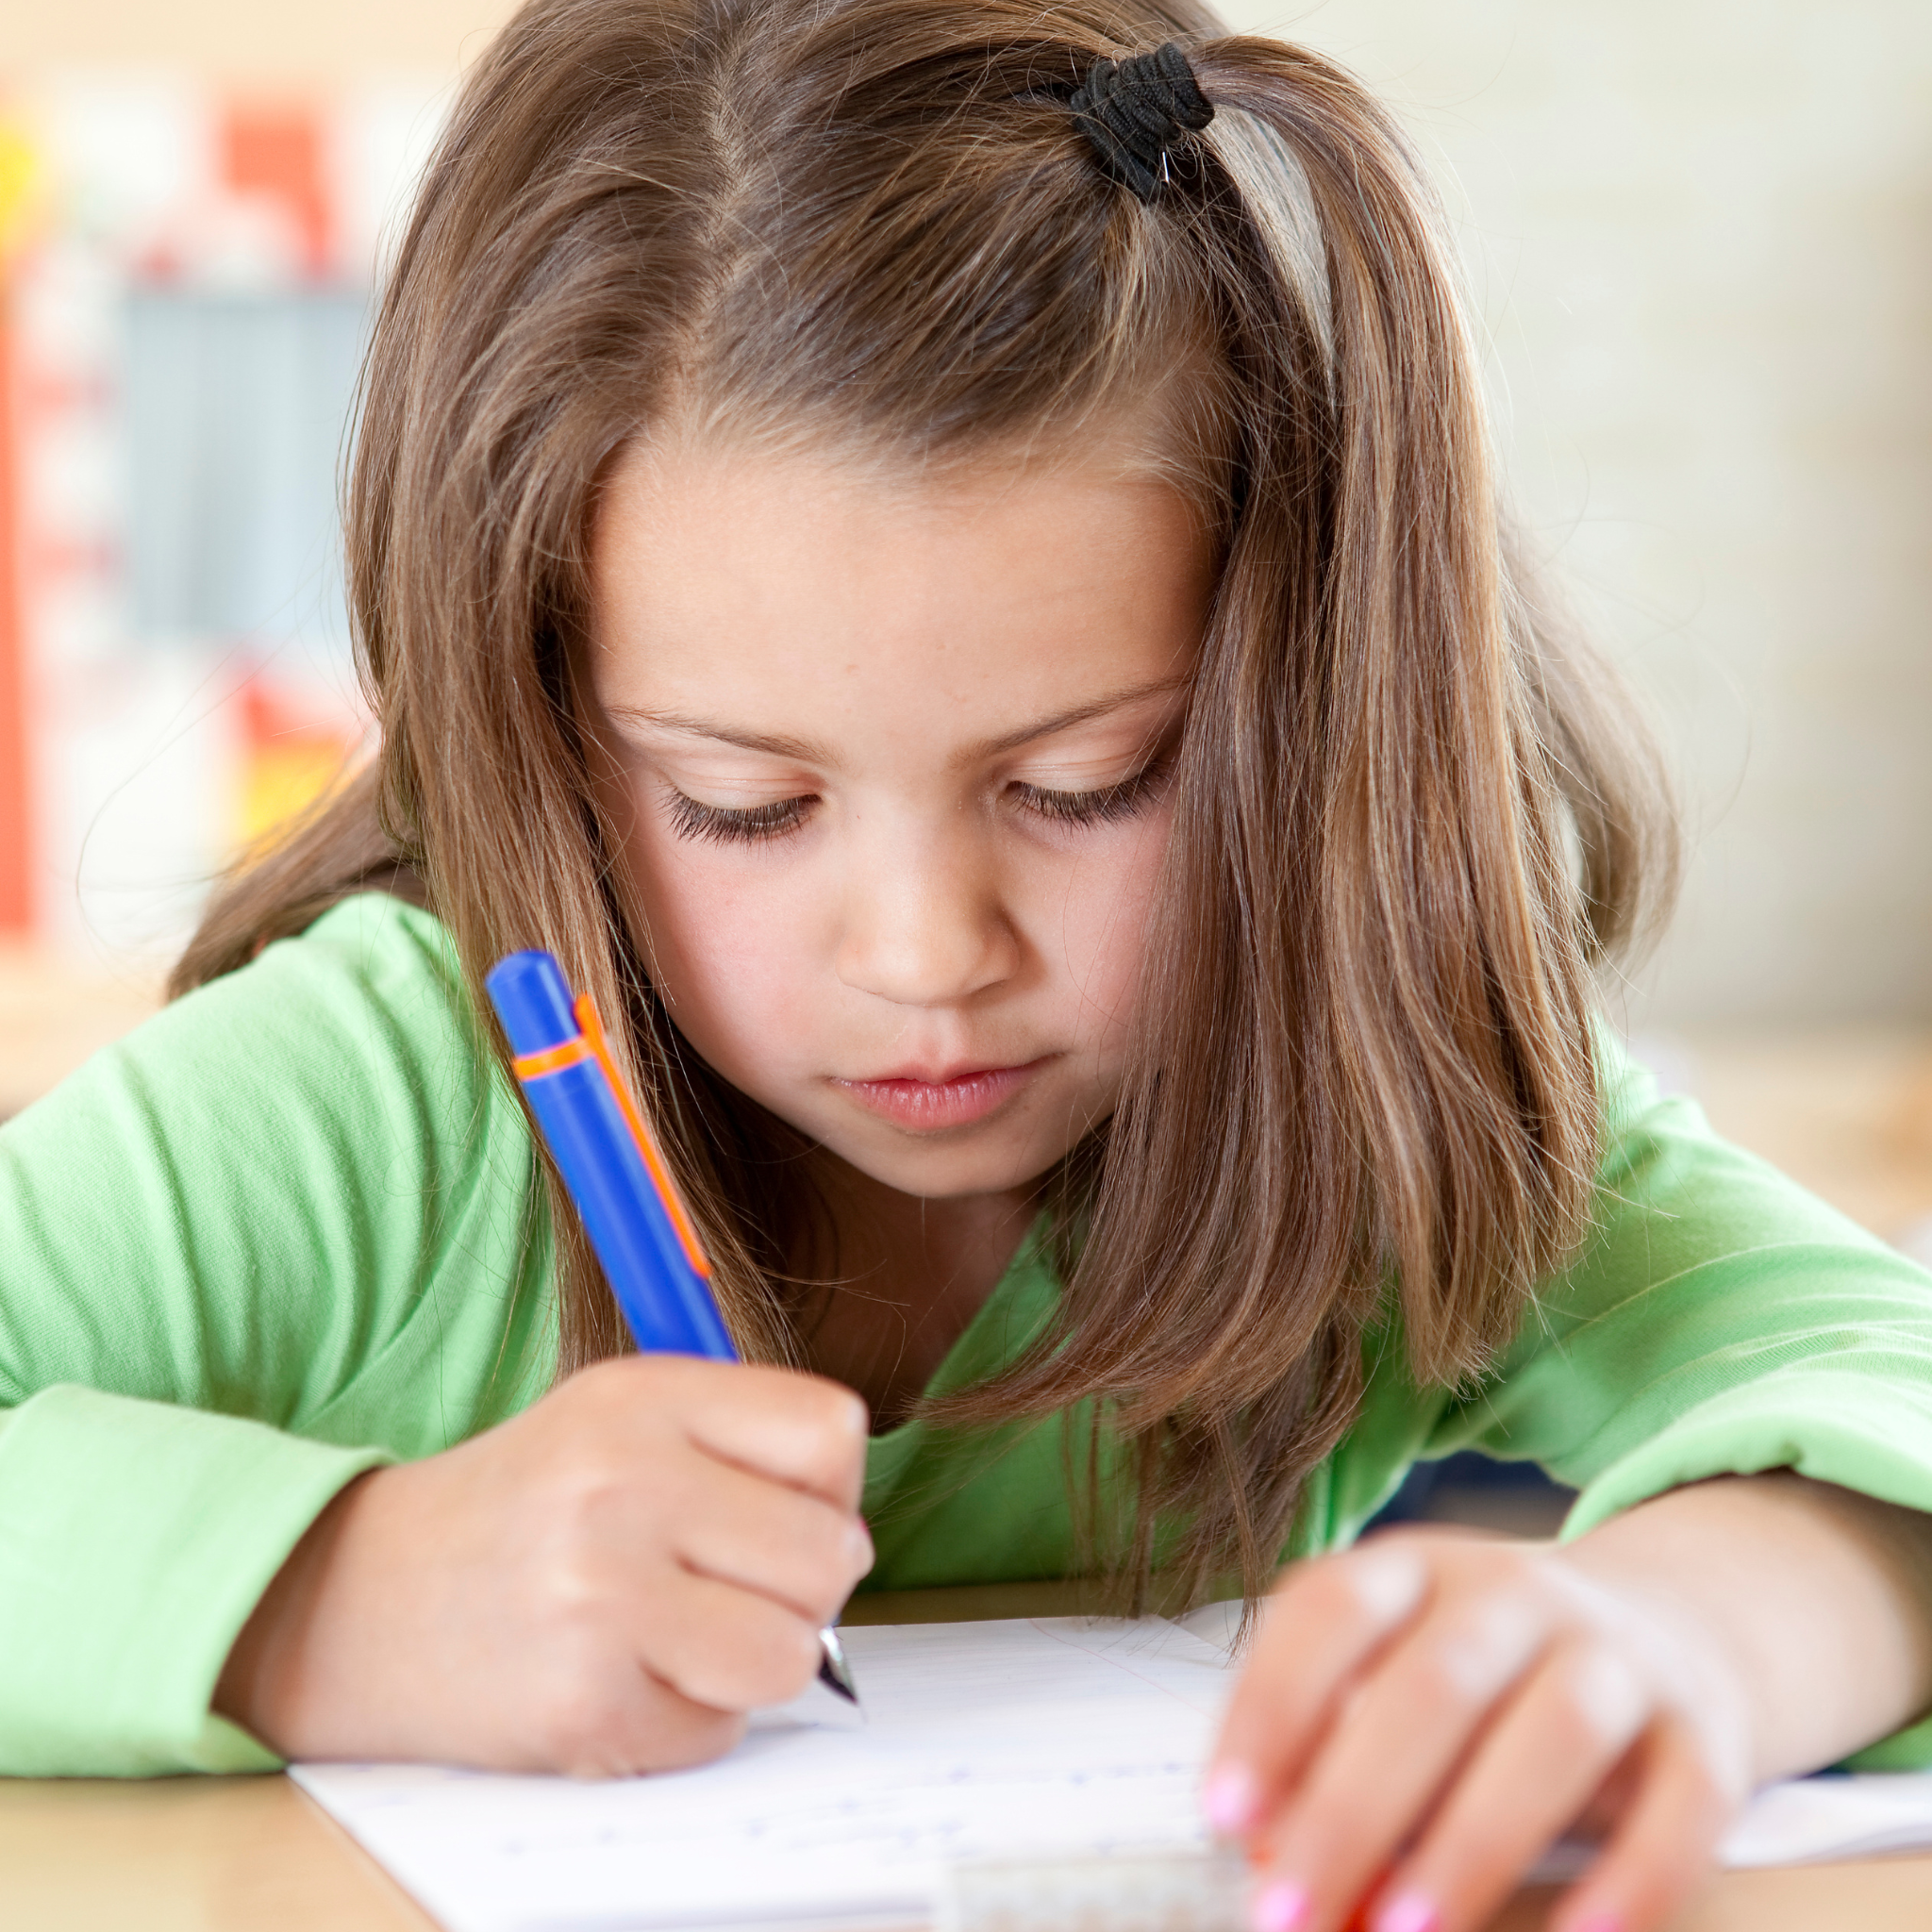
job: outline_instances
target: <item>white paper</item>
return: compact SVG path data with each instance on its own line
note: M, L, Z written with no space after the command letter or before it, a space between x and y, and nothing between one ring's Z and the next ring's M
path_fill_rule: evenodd
M945 1869L958 1861L1078 1858L1204 1848L1198 1777L1233 1680L1224 1647L1233 1620L1219 1610L1191 1618L1191 1630L1154 1618L1136 1624L1068 1619L844 1629L869 1723L861 1733L798 1728L756 1731L725 1760L691 1772L606 1783L491 1775L424 1767L303 1765L292 1775L452 1932L682 1932L682 1928L878 1928L926 1924ZM1724 1845L1724 1863L1742 1866L1814 1861L1932 1845L1932 1774L1806 1779L1761 1791ZM1536 1874L1559 1879L1588 1861L1587 1848L1562 1845Z
M802 1728L755 1731L727 1759L692 1772L607 1783L488 1775L418 1767L301 1765L294 1777L452 1932L599 1932L703 1926L922 1924L948 1863L996 1855L1103 1855L1124 1848L1176 1849L1205 1845L1197 1797L1198 1774L1233 1680L1221 1650L1172 1624L1053 1620L847 1628L841 1632L865 1707L867 1728L851 1733Z
M1723 1862L1733 1869L1817 1862L1932 1847L1932 1774L1865 1774L1851 1775L1821 1775L1771 1786L1758 1792L1722 1845Z

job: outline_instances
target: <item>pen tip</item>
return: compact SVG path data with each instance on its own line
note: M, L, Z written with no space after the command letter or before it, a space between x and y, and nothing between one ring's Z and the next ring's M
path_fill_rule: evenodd
M822 1652L818 1673L819 1680L835 1692L856 1706L858 1702L858 1691L840 1639L835 1628L827 1624L820 1633Z

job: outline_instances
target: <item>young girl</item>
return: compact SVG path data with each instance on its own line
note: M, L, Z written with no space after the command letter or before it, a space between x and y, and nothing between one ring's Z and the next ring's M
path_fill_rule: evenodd
M1332 1932L1366 1894L1376 1932L1474 1927L1547 1842L1581 1818L1609 1837L1557 1920L1566 1932L1637 1932L1668 1917L1754 1782L1835 1761L1932 1763L1932 1303L1924 1277L1656 1094L1592 1017L1591 967L1633 930L1657 862L1643 766L1508 548L1451 261L1417 164L1385 114L1341 73L1290 46L1225 36L1191 0L532 0L468 80L404 241L371 349L349 508L353 595L381 752L297 837L224 888L177 973L174 1006L6 1129L0 1201L0 1768L27 1774L256 1769L289 1755L395 1756L614 1774L701 1760L813 1670L816 1629L853 1590L1109 1573L1127 1588L1273 1590L1205 1790L1211 1823L1254 1851L1263 1932ZM524 1114L477 986L499 955L536 944L596 997L699 1220L746 1366L636 1356ZM1470 1445L1542 1463L1583 1493L1556 1548L1409 1531L1348 1547L1413 1460Z

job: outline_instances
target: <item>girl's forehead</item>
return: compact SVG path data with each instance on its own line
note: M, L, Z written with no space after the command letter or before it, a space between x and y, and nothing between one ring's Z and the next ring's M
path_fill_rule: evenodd
M923 696L985 709L1003 691L1018 705L1047 703L1069 688L1127 687L1185 672L1198 647L1217 560L1187 501L1170 486L1110 457L995 461L913 474L790 454L643 450L617 465L602 495L591 546L595 677L605 702L686 708L694 694L734 691L742 699L816 701L857 679L916 686Z
M841 518L901 536L934 523L965 531L1046 518L1057 524L1081 519L1191 530L1199 519L1181 491L1163 481L1149 439L1124 428L1092 437L1000 444L978 452L917 458L836 448L637 439L612 463L598 500L596 532L600 549L611 536L630 543L689 540L696 524L756 525L764 538L814 519L827 528Z

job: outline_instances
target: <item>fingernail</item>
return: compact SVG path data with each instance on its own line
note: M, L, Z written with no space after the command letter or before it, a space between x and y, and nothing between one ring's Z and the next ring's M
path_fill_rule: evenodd
M1309 1907L1308 1894L1303 1887L1291 1881L1276 1880L1264 1887L1254 1898L1251 1907L1251 1923L1255 1932L1295 1932L1307 1920Z
M1404 1891L1378 1908L1372 1922L1373 1932L1437 1932L1441 1923L1437 1907L1419 1892Z
M1211 1828L1220 1836L1232 1837L1243 1834L1255 1824L1257 1809L1257 1789L1253 1774L1244 1764L1231 1763L1216 1767L1208 1777L1203 1791L1203 1807Z

